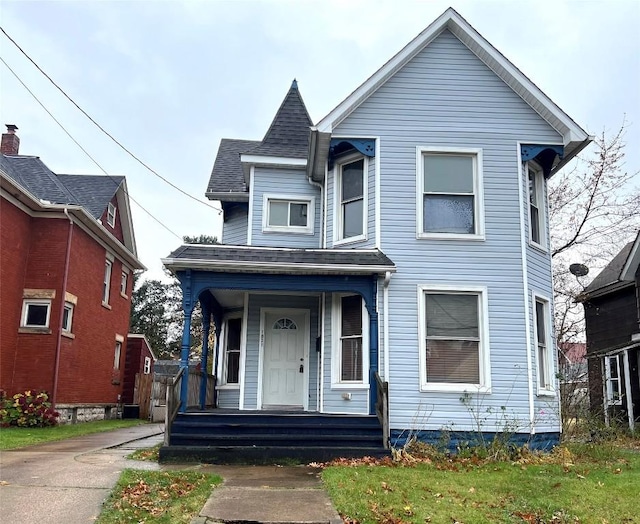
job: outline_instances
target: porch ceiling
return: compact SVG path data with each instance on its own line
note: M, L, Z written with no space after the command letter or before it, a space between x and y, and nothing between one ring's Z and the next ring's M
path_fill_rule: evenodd
M394 264L385 254L378 250L332 249L296 249L219 245L191 245L182 245L161 262L172 271L191 269L210 271L228 271L250 273L321 274L346 274L361 275L391 272L395 272L396 268Z

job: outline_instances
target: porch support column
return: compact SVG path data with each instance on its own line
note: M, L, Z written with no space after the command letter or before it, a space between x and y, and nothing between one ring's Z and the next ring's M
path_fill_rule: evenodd
M184 314L183 333L182 338L180 367L183 372L180 395L180 406L179 411L183 413L186 412L188 400L189 357L190 349L190 341L191 319L194 305L192 295L191 270L185 270L178 273L183 295L183 310Z
M209 341L211 314L211 309L209 303L201 300L203 337L202 346L202 351L201 368L202 372L200 390L200 406L204 411L206 404L208 375Z
M379 363L378 338L378 315L376 306L377 288L377 275L373 275L372 280L371 293L369 297L365 297L366 306L369 316L369 383L369 414L375 414L375 406L377 399L377 383L374 375L378 370Z
M216 376L219 367L220 353L220 342L223 319L223 314L220 312L214 312L213 319L214 319L215 341L214 353L212 357L213 361L212 364L212 374L217 377L216 383L221 378ZM217 403L217 394L216 396L216 405Z

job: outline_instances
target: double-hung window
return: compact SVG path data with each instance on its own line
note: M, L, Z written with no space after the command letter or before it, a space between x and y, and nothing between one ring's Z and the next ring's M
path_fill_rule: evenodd
M620 360L619 355L614 355L605 357L606 396L607 404L610 405L622 405L621 388Z
M530 242L540 247L544 247L545 241L544 201L544 178L541 170L535 168L529 163L527 168L528 174L529 200L529 232Z
M238 317L227 319L226 324L225 343L224 347L225 351L223 375L223 384L234 385L239 384L240 362L242 331L242 318Z
M366 238L366 178L367 162L365 158L360 158L340 164L336 168L338 173L337 180L337 203L336 207L337 214L336 241L353 241Z
M117 209L114 204L110 203L108 204L107 215L107 222L110 227L115 228L116 220L116 215Z
M491 385L488 361L488 335L486 325L486 292L484 288L465 289L461 290L449 288L434 288L430 286L419 286L420 344L420 373L422 390L462 390L468 387L487 388Z
M334 330L335 336L332 371L332 383L338 387L361 387L368 383L368 354L367 350L368 342L367 318L363 304L363 299L358 295L334 295L333 303L334 319Z
M538 390L538 394L553 393L554 389L553 358L552 344L550 325L550 302L540 297L534 296L535 309L534 311L536 355L537 362Z
M116 340L115 345L113 368L115 370L119 370L120 368L121 353L122 347L122 341L118 340Z
M72 325L74 306L71 302L65 302L64 306L62 324L62 331L66 333L71 333L72 329Z
M151 358L149 357L145 357L144 360L143 374L150 374L151 368Z
M270 195L264 195L263 224L263 231L268 232L298 233L309 234L313 234L314 208L315 199L312 197L308 198L292 196Z
M105 261L105 266L103 284L103 290L102 301L103 305L109 305L110 292L111 278L113 262L108 257Z
M482 149L449 150L425 148L419 147L417 157L418 170L417 177L417 238L457 238L480 239L484 236L482 185Z

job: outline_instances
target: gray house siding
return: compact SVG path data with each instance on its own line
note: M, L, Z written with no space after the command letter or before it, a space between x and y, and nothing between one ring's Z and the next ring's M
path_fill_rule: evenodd
M560 136L450 32L445 31L334 129L336 135L380 136L381 203L381 248L398 267L389 287L390 393L391 428L439 429L449 427L461 430L474 430L473 413L491 408L498 415L488 417L482 430L489 431L504 429L500 406L508 406L508 415L528 432L529 410L525 306L521 243L517 142L558 143ZM421 392L419 374L418 287L421 283L460 286L486 286L487 294L492 392L473 396L469 408L461 402L462 392ZM485 240L476 241L416 239L416 150L418 146L482 148ZM325 397L325 407L332 405Z
M319 334L318 327L318 314L319 298L315 296L291 295L259 294L250 294L249 299L245 366L244 373L244 409L258 409L258 369L261 349L260 338L260 324L261 308L284 308L305 309L310 311L309 322L309 360L308 364L309 382L309 411L315 411L317 405L318 363L318 356L315 350L317 338Z
M218 408L239 409L239 388L230 389L222 388L218 390L217 394Z
M223 244L238 245L247 245L248 219L248 212L245 210L237 210L231 213L231 214L223 224L222 241Z
M319 188L311 185L308 181L304 170L282 169L255 168L253 179L252 196L252 204L253 208L251 230L251 245L256 246L302 248L319 248L321 235L320 222L320 203L321 197ZM314 221L313 234L295 233L285 233L263 232L264 194L274 195L295 196L301 198L314 198Z

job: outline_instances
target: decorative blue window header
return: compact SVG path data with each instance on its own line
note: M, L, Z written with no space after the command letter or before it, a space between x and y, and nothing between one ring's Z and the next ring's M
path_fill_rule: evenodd
M359 152L368 157L375 157L375 139L349 138L332 138L330 142L329 153L329 169L332 169L335 159L342 154L354 149Z
M564 155L564 147L559 145L550 145L528 144L526 145L521 145L521 155L522 161L534 160L542 167L544 176L548 178L557 155L561 160Z

